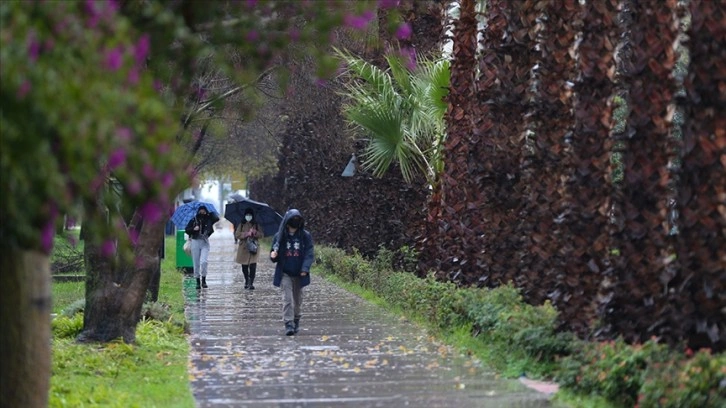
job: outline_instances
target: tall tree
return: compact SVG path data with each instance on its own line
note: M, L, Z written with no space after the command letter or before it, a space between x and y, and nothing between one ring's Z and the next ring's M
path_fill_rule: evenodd
M131 0L119 2L4 2L0 4L2 103L2 191L2 212L14 222L1 224L0 245L6 255L3 260L2 330L1 345L10 357L0 373L3 406L47 406L50 346L50 278L47 264L59 215L70 211L76 202L83 202L87 219L93 221L84 228L89 260L95 267L89 279L87 312L82 339L106 341L116 337L133 342L140 308L153 269L158 263L158 250L173 196L189 184L189 154L181 149L186 138L195 147L194 132L185 133L181 124L186 95L200 91L189 87L201 55L211 55L222 64L223 46L237 44L237 51L246 57L241 65L223 64L228 75L241 83L260 74L288 42L316 43L333 27L356 17L372 2L332 3L323 8L303 2L220 2L213 5L192 1L165 1L151 2ZM117 211L115 184L124 190L122 211ZM296 19L273 18L283 9L300 17ZM322 74L329 71L333 58L321 57Z
M161 218L161 209L169 205L166 191L184 183L183 156L177 147L169 144L174 132L167 106L153 87L153 80L142 70L149 44L135 33L124 19L118 19L114 3L82 2L2 2L0 8L2 101L0 116L2 190L1 209L9 221L0 225L0 246L4 252L1 281L3 293L0 343L9 357L4 361L0 375L2 406L42 407L47 405L50 364L50 278L47 261L60 215L71 211L79 201L101 200L111 207L116 195L105 187L111 177L127 188L129 205L140 206L147 219ZM136 237L121 234L110 240L121 221L116 213L106 214L89 241L97 243L106 256L118 251L127 262L132 256L121 248Z

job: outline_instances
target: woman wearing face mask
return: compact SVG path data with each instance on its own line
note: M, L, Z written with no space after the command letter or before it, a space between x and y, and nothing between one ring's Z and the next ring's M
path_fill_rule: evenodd
M257 240L265 235L254 220L254 212L250 209L246 209L244 219L237 227L235 231L235 237L238 243L236 258L236 262L241 265L245 282L244 288L254 290L254 282L256 274L256 269L258 257L258 253L250 253L247 246L247 240L252 239Z
M214 232L214 224L220 220L214 213L210 213L206 207L200 206L195 217L190 220L185 229L186 234L190 236L191 240L191 249L192 255L194 276L196 280L196 289L208 288L206 281L208 264L208 256L210 249L209 238Z

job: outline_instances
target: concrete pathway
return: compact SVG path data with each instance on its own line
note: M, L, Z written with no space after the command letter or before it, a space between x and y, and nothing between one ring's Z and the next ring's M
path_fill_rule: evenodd
M478 407L549 407L548 395L531 390L518 381L499 379L476 360L458 353L428 336L424 330L314 275L310 286L305 289L300 332L295 336L285 336L281 315L281 296L278 288L272 286L273 265L265 255L261 256L254 290L244 290L241 267L234 263L234 240L230 228L222 228L212 236L207 289L196 290L192 277L185 278L186 316L190 325L190 382L198 407Z

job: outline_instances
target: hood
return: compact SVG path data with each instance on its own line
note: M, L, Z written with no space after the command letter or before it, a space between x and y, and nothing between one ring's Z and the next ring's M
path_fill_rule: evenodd
M301 214L299 210L293 208L288 210L283 217L283 218L278 229L278 237L282 237L285 230L287 224L290 219L296 216L300 217L302 219L302 223L299 230L303 230L305 227L305 219Z
M286 226L289 220L294 217L299 217L302 219L302 223L300 227L300 229L304 229L305 227L305 220L300 211L296 209L292 208L294 209L289 209L285 214L281 223L282 226Z

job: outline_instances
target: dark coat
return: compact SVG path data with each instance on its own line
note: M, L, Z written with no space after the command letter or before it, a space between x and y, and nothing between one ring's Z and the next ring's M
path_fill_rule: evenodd
M206 239L214 233L214 224L219 221L219 217L209 212L204 217L198 213L195 217L190 220L185 228L185 232L193 239ZM193 230L195 226L199 226L201 228L197 231Z
M297 216L303 219L302 224L295 234L300 236L300 240L302 245L303 258L301 270L309 273L305 276L301 276L300 281L301 287L307 286L310 282L310 269L314 261L314 245L311 233L304 229L304 220L297 209L292 209L287 211L281 223L278 231L273 238L272 243L272 250L278 251L278 257L270 260L276 263L275 273L273 279L273 286L280 287L283 273L284 257L284 253L278 250L285 247L285 241L287 236L286 225L290 218Z

